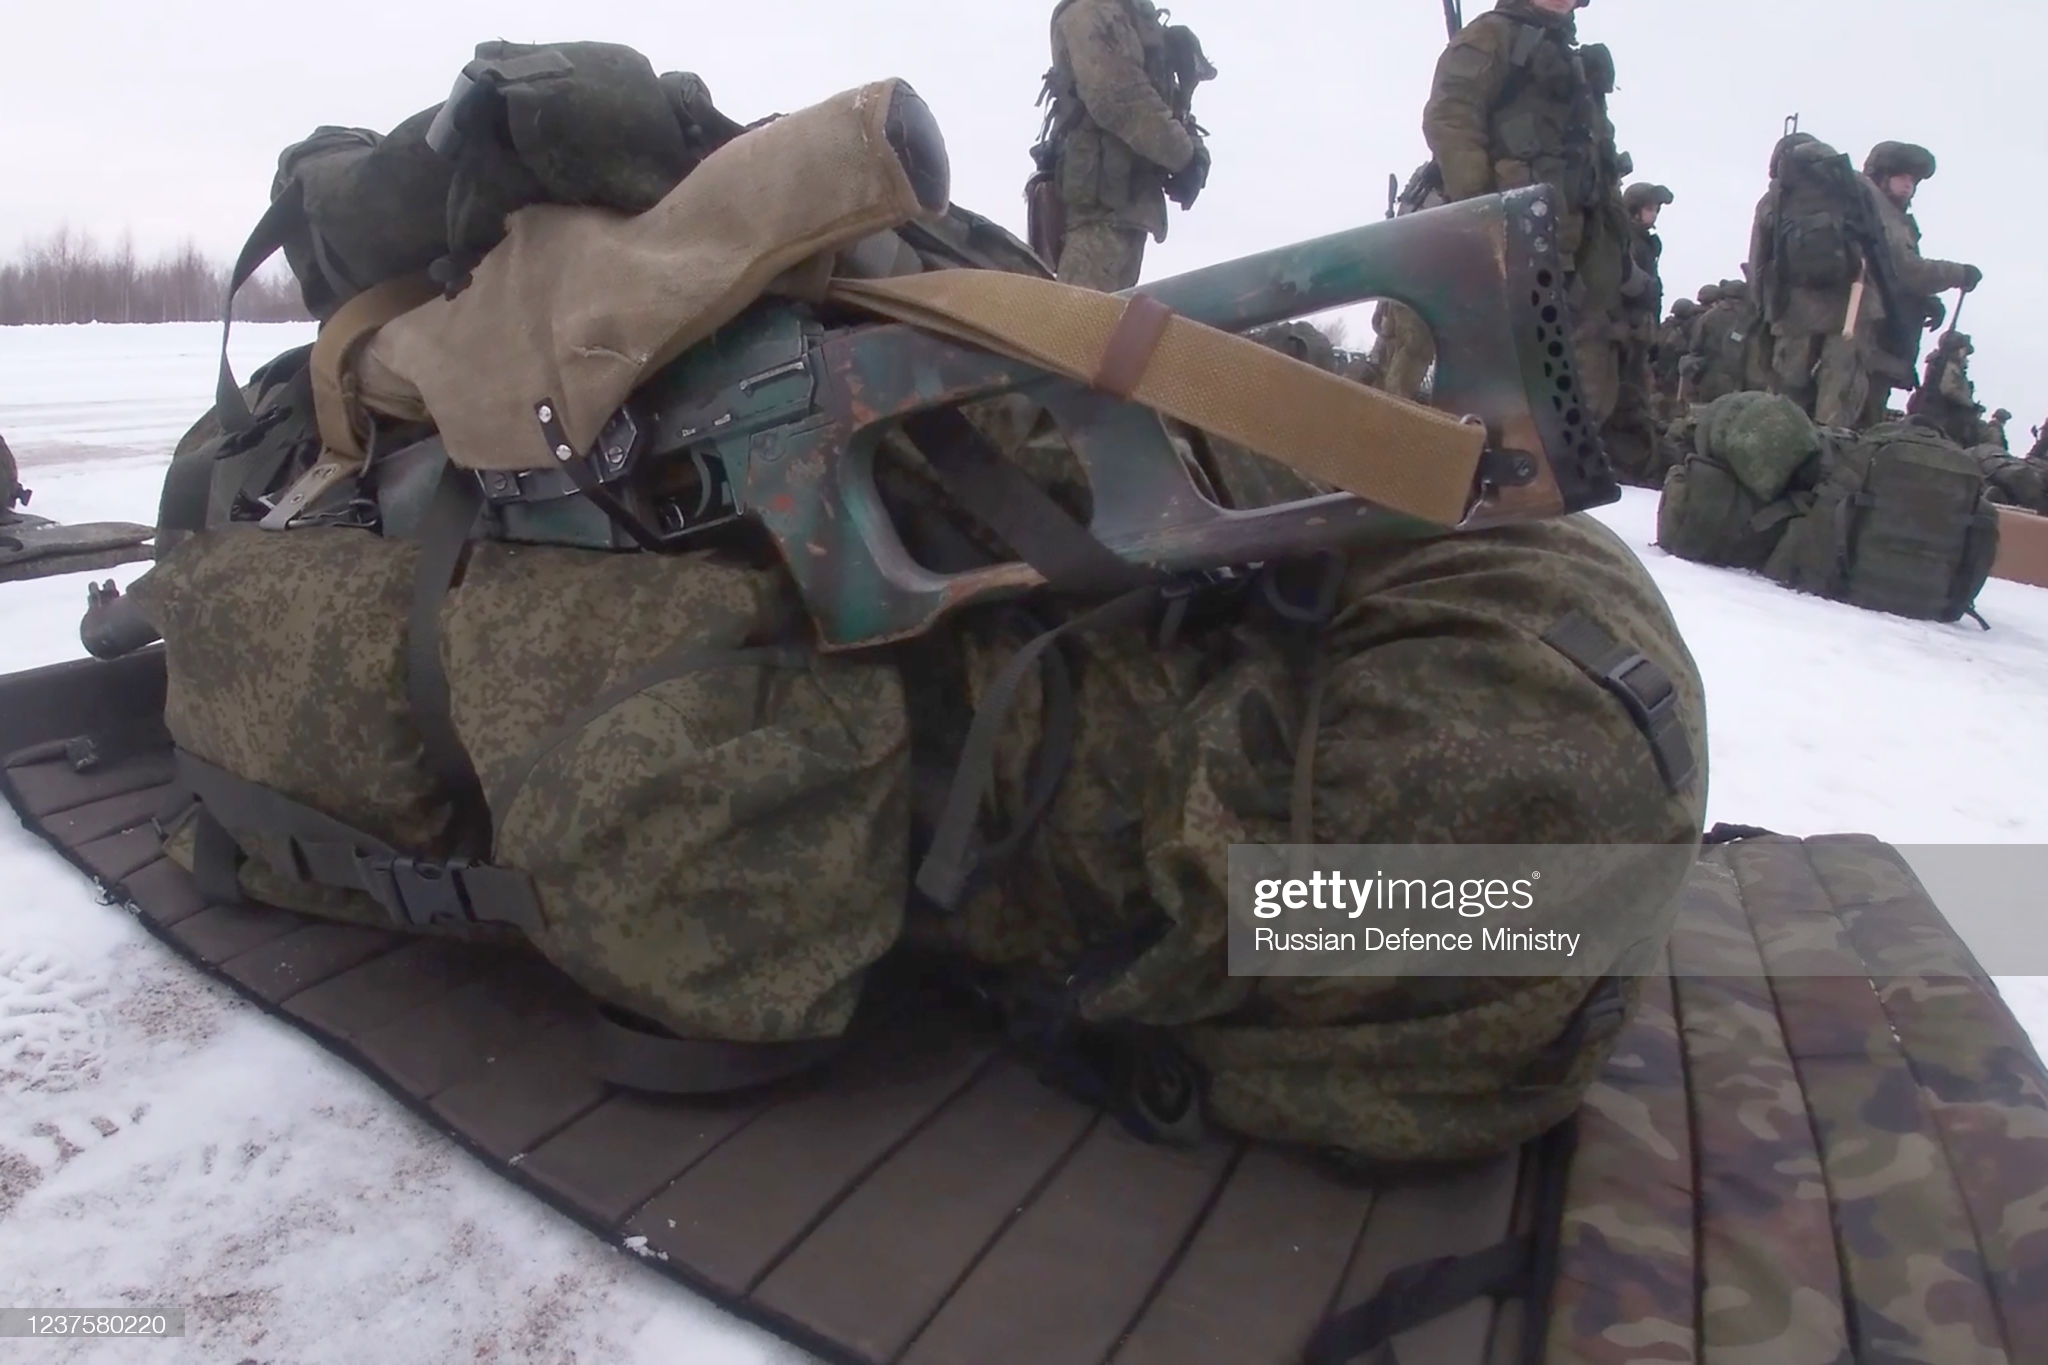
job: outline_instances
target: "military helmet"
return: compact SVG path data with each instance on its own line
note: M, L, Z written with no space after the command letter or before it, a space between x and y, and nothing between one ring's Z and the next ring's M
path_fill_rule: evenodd
M1648 183L1637 183L1628 187L1623 196L1624 209L1632 216L1647 207L1668 205L1675 201L1675 197L1669 189L1661 185Z
M2003 423L2010 420L2012 416L2010 411L2003 408L1999 408L1994 411L1991 417L1991 421Z
M1937 344L1939 349L1946 352L1972 352L1974 348L1970 336L1953 331L1948 331L1941 336Z
M1725 295L1723 286L1719 284L1709 284L1702 287L1698 292L1697 297L1699 305L1703 307L1710 306L1722 300Z
M1699 305L1694 299L1681 297L1673 302L1671 309L1672 315L1679 318L1687 318L1696 314L1699 310Z
M1882 180L1894 175L1906 174L1920 181L1932 179L1936 172L1936 159L1930 151L1915 144L1887 141L1874 146L1865 161L1863 169L1865 176L1873 180Z

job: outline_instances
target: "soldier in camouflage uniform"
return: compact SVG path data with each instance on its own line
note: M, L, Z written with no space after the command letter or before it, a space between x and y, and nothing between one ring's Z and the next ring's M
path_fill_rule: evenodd
M1450 201L1540 183L1553 187L1560 208L1556 247L1567 272L1567 295L1579 322L1575 350L1587 418L1604 427L1618 402L1622 288L1628 271L1628 232L1618 186L1627 164L1615 146L1603 101L1613 87L1613 62L1604 47L1577 45L1574 13L1586 0L1500 0L1495 8L1464 26L1439 60L1422 127Z
M1370 358L1380 377L1380 388L1399 397L1417 399L1435 358L1434 338L1418 314L1404 305L1388 300L1379 304L1372 323L1377 337ZM1398 200L1397 217L1446 203L1437 164L1430 161L1415 171Z
M3 437L0 437L0 522L15 520L13 509L16 505L28 501L28 492L20 486L17 464Z
M1639 482L1651 477L1657 440L1657 420L1653 405L1655 386L1653 375L1662 314L1663 297L1659 266L1662 244L1654 229L1662 207L1675 199L1668 187L1646 183L1630 186L1622 200L1629 219L1631 272L1623 291L1622 320L1627 333L1621 364L1617 406L1604 434L1610 457L1625 479Z
M1964 447L1976 446L1983 426L1983 406L1977 402L1967 371L1968 359L1974 349L1969 336L1953 331L1943 334L1926 363L1922 382L1907 399L1906 415L1922 417L1934 423L1944 434Z
M1819 324L1821 351L1815 372L1815 423L1859 430L1881 420L1892 390L1913 387L1916 356L1892 354L1884 341L1885 302L1873 279L1865 285L1852 336L1842 336L1849 321L1849 288L1812 300L1808 320ZM1952 289L1971 291L1985 275L1978 267L1921 257L1919 225L1908 211L1920 183L1933 177L1934 155L1924 147L1889 141L1873 146L1859 182L1890 251L1890 269L1904 296L1895 303L1910 314L1914 331L1942 324L1942 302L1934 296Z
M1135 285L1140 277L1147 234L1162 243L1167 235L1166 201L1171 196L1184 210L1192 205L1206 181L1210 159L1201 135L1174 107L1178 85L1160 12L1147 0L1059 0L1051 19L1052 67L1045 80L1051 102L1045 143L1053 159L1054 186L1064 207L1064 238L1055 267L1060 281L1115 293Z
M1994 445L2003 450L2010 451L2007 425L2012 415L2008 409L1999 408L1992 413L1990 417L1982 426L1977 445Z

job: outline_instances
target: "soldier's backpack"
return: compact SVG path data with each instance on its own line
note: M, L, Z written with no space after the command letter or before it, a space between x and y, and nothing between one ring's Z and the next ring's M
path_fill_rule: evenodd
M701 80L689 72L656 73L644 55L616 44L584 42L537 46L487 41L461 73L448 100L419 111L388 132L325 125L280 155L269 210L252 233L231 279L235 290L274 252L282 248L309 310L324 321L349 299L381 281L430 270L445 287L458 288L468 269L503 236L505 215L530 203L548 202L644 211L676 185L706 154L742 130L714 107Z
M1776 199L1774 253L1779 282L1793 287L1824 290L1846 286L1855 276L1857 259L1848 227L1856 207L1850 196L1861 194L1856 170L1846 155L1817 140L1793 144L1782 154L1772 192Z
M1996 510L1983 469L1975 456L1918 422L1894 422L1831 441L1811 511L1792 524L1765 567L1766 574L1786 587L1914 619L1954 622L1967 613L1979 621L1973 606L1996 558L1999 530Z
M1782 397L1746 391L1726 395L1696 409L1689 420L1694 447L1667 477L1658 507L1658 544L1672 554L1695 562L1745 569L1762 569L1791 521L1807 512L1823 446L1818 432L1797 406Z

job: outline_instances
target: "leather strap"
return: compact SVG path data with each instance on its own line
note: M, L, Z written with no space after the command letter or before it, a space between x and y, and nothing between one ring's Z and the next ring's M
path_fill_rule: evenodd
M1174 312L1164 303L1145 295L1132 295L1110 335L1091 386L1122 400L1131 399L1141 383Z
M1122 397L1280 462L1298 473L1392 511L1446 528L1461 524L1469 508L1488 437L1483 426L1355 383L1245 338L1141 304L1141 296L1120 296L1009 272L939 269L896 279L834 281L829 299L1034 365L1078 383L1123 387Z

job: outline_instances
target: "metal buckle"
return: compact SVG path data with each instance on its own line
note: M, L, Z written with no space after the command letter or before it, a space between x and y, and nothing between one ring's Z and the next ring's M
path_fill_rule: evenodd
M381 856L358 854L356 860L371 895L401 922L419 928L436 927L477 922L462 886L462 873L473 864L467 858L438 862L407 857L387 858Z

